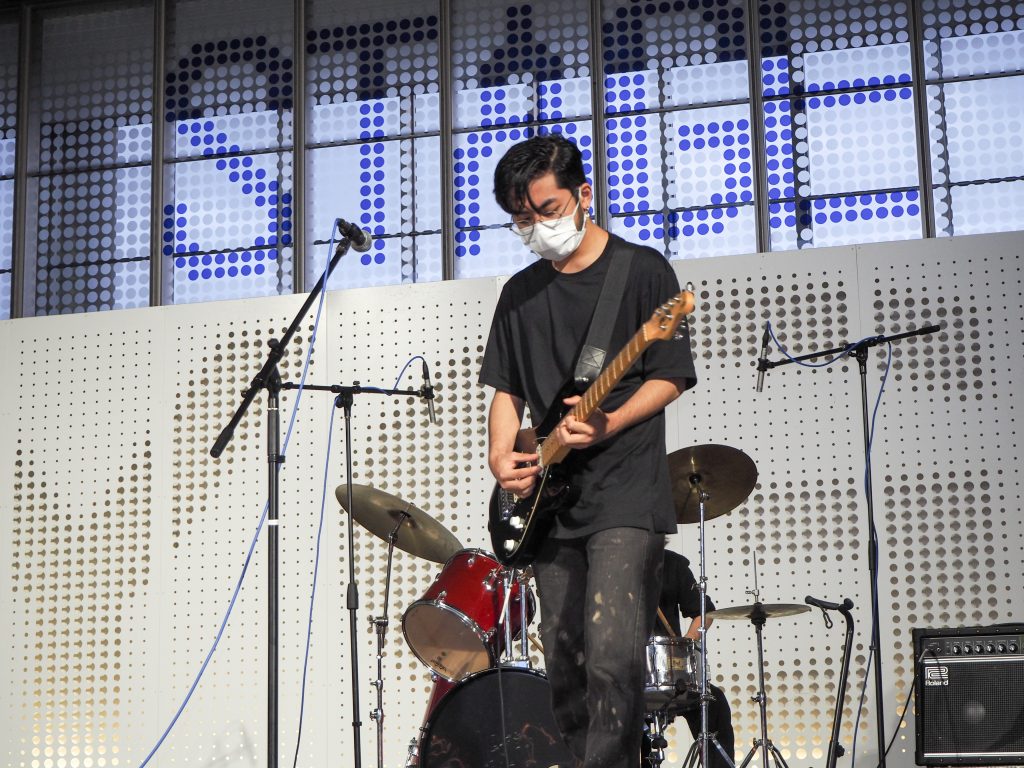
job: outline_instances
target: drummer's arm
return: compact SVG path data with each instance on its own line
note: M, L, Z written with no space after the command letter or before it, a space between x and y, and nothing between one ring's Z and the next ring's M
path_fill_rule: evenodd
M700 625L700 616L697 616L691 619L691 623L684 636L696 641L700 639L700 635L699 631ZM709 618L706 621L707 630L712 626L713 620Z

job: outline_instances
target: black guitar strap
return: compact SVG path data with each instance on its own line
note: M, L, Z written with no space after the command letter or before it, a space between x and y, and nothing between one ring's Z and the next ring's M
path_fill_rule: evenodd
M581 390L591 384L602 371L606 357L614 322L618 315L633 254L634 248L631 246L616 256L614 249L607 254L612 258L604 279L600 295L593 314L586 339L580 353L573 376L577 388Z

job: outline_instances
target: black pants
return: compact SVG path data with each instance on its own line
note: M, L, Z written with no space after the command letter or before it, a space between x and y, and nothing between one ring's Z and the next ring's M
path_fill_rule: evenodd
M579 539L562 540L548 539L540 548L534 567L542 615L541 634L555 720L570 751L585 768L638 768L644 716L643 691L646 669L646 642L652 630L658 602L664 536L635 528L613 528Z

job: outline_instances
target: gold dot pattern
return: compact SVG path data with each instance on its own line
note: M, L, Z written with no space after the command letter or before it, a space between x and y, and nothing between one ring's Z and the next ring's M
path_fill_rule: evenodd
M153 440L151 417L138 407L147 400L147 374L136 375L136 365L145 372L154 365L150 334L142 329L110 333L85 331L68 323L63 327L39 328L39 337L22 338L11 347L18 377L13 483L9 577L12 643L20 673L14 681L20 706L10 708L9 728L21 736L17 755L8 753L8 763L48 768L79 765L118 766L125 728L131 722L132 680L141 672L150 638L133 620L152 587Z
M940 321L944 331L929 339L896 345L874 449L875 502L881 550L882 654L889 733L909 695L911 627L1007 622L1022 609L1019 437L1013 395L1024 386L1019 234L673 263L682 281L694 280L698 299L690 331L701 384L669 409L668 449L713 442L741 448L758 466L758 483L743 505L707 524L709 591L719 607L752 603L755 562L762 601L800 603L805 595L854 600L857 625L841 741L848 750L868 653L869 621L859 384L855 362L814 371L789 365L769 372L764 393L754 393L761 329L770 317L781 342L800 355L856 338ZM263 360L267 339L283 329L303 299L299 296L25 321L0 329L14 351L4 381L15 381L11 429L2 442L9 472L9 680L7 764L32 768L104 768L137 763L146 755L195 676L222 618L266 495L265 396L258 396L223 457L214 462L208 450ZM410 356L424 354L436 389L439 425L428 424L426 405L413 398L359 395L352 411L353 478L421 507L471 548L489 549L485 511L492 484L486 464L487 391L475 383L500 278L330 293L309 382L390 387ZM264 530L229 626L198 690L159 759L182 763L259 762L265 750L266 534ZM281 477L281 759L293 750L331 396L307 391ZM313 765L350 759L352 740L346 524L332 493L345 479L344 422L338 412L328 468L327 505L300 763ZM767 622L764 633L770 736L793 768L817 765L824 759L842 652L843 622L828 630L817 611ZM424 594L443 566L397 551L394 560L384 661L386 763L400 766L426 712L430 677L401 636L401 614ZM383 610L387 544L356 524L353 553L359 585L358 639L363 760L375 752L376 643L368 620ZM719 621L709 633L711 675L731 698L740 759L758 732L754 632L748 623ZM875 750L874 699L870 679L856 759L870 762ZM281 366L285 380L297 381L311 329L307 321ZM681 762L691 738L679 719L670 730L669 761ZM683 526L671 542L697 566L697 527ZM898 736L892 758L908 767L913 757L913 724ZM869 361L869 394L877 391L885 353L875 349ZM399 384L415 390L422 384L417 361ZM295 395L282 393L282 437Z

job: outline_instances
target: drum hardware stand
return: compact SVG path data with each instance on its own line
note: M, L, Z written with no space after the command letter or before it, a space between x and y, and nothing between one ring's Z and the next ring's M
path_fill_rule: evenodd
M871 439L866 380L866 363L870 348L898 340L936 333L943 328L939 324L928 326L889 336L880 335L862 340L856 344L807 354L793 358L788 357L777 361L769 361L766 354L758 361L757 368L762 373L792 362L801 362L821 357L845 354L857 359L860 382L865 461L865 497L867 510L869 586L872 623L871 640L871 650L874 655L874 685L878 755L877 768L886 768L885 739L884 694L880 640L880 617L878 591L878 542L874 520L873 489L871 475L871 460L869 447Z
M759 705L759 711L761 738L755 740L750 750L738 768L745 768L760 749L762 756L763 768L769 768L769 753L774 761L776 768L789 768L781 754L768 737L767 730L767 698L765 690L762 630L767 618L761 606L757 589L755 587L755 604L750 619L755 628L757 647L758 690L753 699Z
M699 630L701 640L700 645L701 671L700 692L701 728L697 740L693 742L684 760L683 768L692 768L696 763L699 755L701 767L708 768L709 762L709 741L717 749L729 766L735 766L733 756L727 754L717 739L716 734L708 734L708 706L713 697L708 689L707 668L707 646L706 635L707 629L706 610L707 586L705 544L705 507L710 495L702 486L702 479L699 473L694 473L689 476L690 485L698 492L699 521L698 534L700 574L698 582L700 597L701 619Z
M279 396L281 389L293 388L281 381L278 366L285 355L290 341L315 301L321 294L332 272L351 246L350 238L343 236L339 240L336 248L323 276L315 285L280 339L268 342L270 350L263 365L242 395L242 399L231 419L218 436L209 453L215 460L222 454L252 402L261 390L267 390L267 408L266 425L268 472L268 495L266 521L268 550L267 679L267 768L277 768L279 761L279 664L278 656L279 616L279 485L280 467L286 458L281 454ZM360 745L358 724L355 724L354 749L356 768L360 767ZM339 219L336 223L344 234L350 225ZM353 676L357 670L353 661Z
M644 767L657 768L665 761L665 750L668 746L668 742L664 735L665 731L673 718L668 714L666 708L646 714L645 719L645 730L650 754L646 755L643 763Z
M384 768L384 714L383 691L384 686L383 673L383 660L385 653L385 637L388 625L388 614L393 556L395 544L399 530L403 523L412 516L402 512L402 516L389 536L388 547L388 556L386 574L384 604L381 616L368 619L375 629L377 640L377 678L370 684L377 689L377 707L371 711L370 717L377 723L377 762L378 768Z
M503 658L499 660L499 665L525 668L531 668L532 664L529 656L529 642L527 629L527 613L528 609L526 591L526 571L514 568L505 570L504 577L504 589L505 597L500 615L504 624L505 640ZM512 651L514 645L510 617L511 610L512 588L513 582L519 585L520 647L519 656L513 658Z

